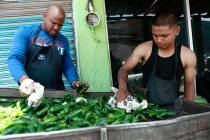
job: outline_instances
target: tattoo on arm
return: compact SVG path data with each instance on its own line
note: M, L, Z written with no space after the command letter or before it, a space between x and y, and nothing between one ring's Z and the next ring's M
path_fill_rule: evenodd
M128 76L128 72L127 72L122 68L121 67L118 73L118 77L119 87L120 89L122 87L127 89L127 82Z

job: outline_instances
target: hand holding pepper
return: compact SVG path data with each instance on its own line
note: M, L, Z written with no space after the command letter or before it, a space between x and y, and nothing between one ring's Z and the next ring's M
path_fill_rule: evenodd
M78 93L81 94L85 92L86 92L89 87L89 84L85 81L73 81L72 84L72 88L77 90Z

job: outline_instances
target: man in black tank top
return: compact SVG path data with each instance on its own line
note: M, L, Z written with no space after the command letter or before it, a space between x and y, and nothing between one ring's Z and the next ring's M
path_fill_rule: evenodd
M173 106L175 101L178 97L177 93L180 85L180 80L183 74L184 76L184 97L189 100L193 100L195 95L195 74L196 58L194 53L188 48L182 45L177 45L175 41L178 34L179 36L180 28L177 22L176 14L170 11L160 11L156 16L153 22L152 26L152 30L153 40L145 42L137 46L131 55L120 69L118 73L118 77L119 89L117 93L117 100L120 101L124 100L130 93L127 88L127 79L129 71L133 69L137 64L141 63L143 66L143 87L148 89L148 94L147 94L149 101L153 102L159 105L168 106Z

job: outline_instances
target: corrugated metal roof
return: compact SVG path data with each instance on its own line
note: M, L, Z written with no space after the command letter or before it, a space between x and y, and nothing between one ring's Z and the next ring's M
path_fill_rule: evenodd
M158 10L163 9L173 9L180 15L184 13L184 0L105 0L106 7L106 11L109 18L109 15L119 15L132 14L135 16L140 14L144 15L145 14L152 13L156 13ZM195 14L199 14L207 13L204 15L201 16L210 17L210 1L208 0L189 0L190 4L190 11L192 15Z
M49 6L55 4L59 4L63 5L66 11L67 15L64 25L61 31L68 39L70 44L70 53L72 57L73 62L76 67L76 56L75 49L74 34L72 18L71 5L71 0L26 0L28 1L18 0L8 1L4 0L0 0L0 54L0 88L18 88L18 86L15 82L13 78L8 70L7 63L6 61L13 37L17 29L22 25L28 24L41 23L42 21L42 15L45 9ZM67 82L65 78L64 80L67 88L71 88Z

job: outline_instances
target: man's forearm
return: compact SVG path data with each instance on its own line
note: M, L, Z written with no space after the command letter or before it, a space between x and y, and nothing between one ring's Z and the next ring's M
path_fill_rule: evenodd
M184 97L187 99L192 101L193 99L194 101L196 91L195 88L195 83L190 83L192 84L185 84L184 91Z
M122 68L121 67L118 73L118 78L119 88L123 89L127 89L127 82L128 76L128 72L126 71Z
M185 95L185 98L192 101L193 99L194 101L195 95L195 89L194 88L186 91L184 97Z
M26 75L25 75L21 76L21 78L19 80L20 85L21 84L23 80L27 79L31 79Z
M73 81L78 81L78 76L74 67L73 66L72 64L71 66L65 67L63 68L63 72L70 85L74 84L73 83Z

